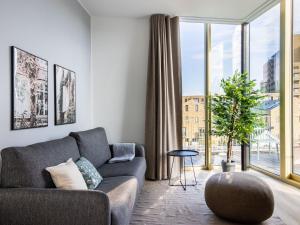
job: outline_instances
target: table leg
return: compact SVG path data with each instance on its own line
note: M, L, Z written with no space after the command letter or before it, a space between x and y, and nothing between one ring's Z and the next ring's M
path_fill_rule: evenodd
M180 174L180 183L181 181L182 171L181 162L181 158L179 158L180 163L179 161Z
M171 183L172 175L173 168L174 164L175 157L173 157L173 158L170 171L169 178L169 186L181 186L186 192L187 186L196 186L197 184L196 176L195 173L194 166L193 162L192 157L190 157L192 165L193 173L195 181L195 184L187 184L186 177L186 166L185 157L179 159L182 160L183 160L182 167L180 165L180 181L179 179L180 184L173 184ZM183 184L182 174L183 173L184 182Z
M175 157L173 157L171 168L169 178L169 185L171 185L170 181L171 181L172 176L172 172L173 168L174 160Z
M184 174L185 184L183 188L186 192L186 185L187 187L186 182L186 176L185 163L185 158L183 158L183 166Z
M190 157L193 171L195 181L195 185L197 185L197 182L195 173L194 166L192 158L192 156Z

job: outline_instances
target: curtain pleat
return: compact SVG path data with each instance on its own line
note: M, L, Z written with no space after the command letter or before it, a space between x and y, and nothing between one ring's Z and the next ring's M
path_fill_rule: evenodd
M145 141L146 149L147 169L146 178L154 180L168 179L170 163L166 152L182 147L182 115L181 102L182 98L181 93L181 70L180 49L179 26L179 17L172 17L164 15L153 15L150 19L150 37L148 67L147 89L146 110L146 116Z

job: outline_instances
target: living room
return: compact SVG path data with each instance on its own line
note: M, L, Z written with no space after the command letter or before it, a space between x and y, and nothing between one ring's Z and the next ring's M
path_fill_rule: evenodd
M300 39L300 0L155 0L149 1L127 0L1 0L0 5L0 114L0 225L166 225L181 224L188 225L233 224L300 225L300 97L299 93Z

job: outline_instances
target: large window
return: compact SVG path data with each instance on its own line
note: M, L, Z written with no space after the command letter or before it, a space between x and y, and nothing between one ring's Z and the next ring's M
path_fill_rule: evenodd
M293 12L294 10L293 35L293 173L300 175L300 13L299 15L300 9L300 0L294 0L294 5Z
M204 162L213 165L220 165L221 160L226 159L226 138L222 138L211 135L210 125L211 114L205 105L206 99L209 100L209 95L223 94L220 85L221 80L230 76L236 71L241 71L241 62L249 72L249 78L256 81L256 87L263 96L261 104L254 109L260 113L262 125L254 130L250 137L250 148L249 155L251 167L269 173L279 175L286 181L294 180L300 182L300 13L300 0L281 1L282 7L274 2L263 12L258 15L245 25L217 24L194 22L180 22L182 62L182 103L183 121L182 128L184 148L199 150L200 155L195 164L204 166ZM241 157L241 147L238 143L234 142L233 150L235 162L240 163ZM288 24L291 13L293 13L293 24ZM286 146L281 146L280 139L285 138ZM292 129L283 130L279 127L289 128L291 125ZM286 63L281 68L280 62ZM280 115L281 108L285 113ZM280 83L284 84L281 90ZM279 24L281 17L283 23ZM207 112L208 118L204 118ZM292 139L292 145L288 144ZM282 148L282 155L279 148ZM245 37L242 42L241 37ZM292 39L292 49L290 44Z
M280 6L278 4L250 23L250 78L256 80L257 86L256 88L260 90L265 97L261 106L257 109L261 113L261 117L264 123L263 127L256 129L254 133L251 137L250 156L250 161L252 165L262 168L278 175L280 174L280 114L279 116L280 102L279 96L280 88L280 35Z
M196 149L200 154L195 163L197 165L204 165L205 155L205 90L204 92L205 84L205 68L204 64L205 60L204 43L204 23L197 23L181 22L180 25L181 36L180 37L181 41L182 73L182 97L183 131L183 147L187 149Z
M211 52L212 50L211 59L211 94L222 94L220 84L222 79L230 76L236 71L241 71L241 25L235 25L212 24L211 27ZM222 160L226 160L227 142L226 138L220 137L212 136L211 140L212 144L212 164L216 165L220 165ZM241 146L234 141L233 148L234 160L239 163L240 159Z

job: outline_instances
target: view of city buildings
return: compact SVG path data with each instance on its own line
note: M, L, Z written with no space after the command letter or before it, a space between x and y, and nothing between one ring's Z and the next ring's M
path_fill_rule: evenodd
M200 158L197 162L198 165L204 165L205 143L205 96L182 96L182 105L183 127L182 131L183 137L183 144L184 148L192 148L200 152Z
M270 162L274 163L274 159L279 166L279 151L280 143L279 139L280 133L280 113L279 108L280 104L279 95L279 89L280 85L279 80L279 67L280 55L277 51L268 61L264 63L263 70L263 79L259 84L261 92L265 97L259 109L264 122L264 126L257 129L251 137L252 152L252 160L260 160L260 157L266 157L266 152L268 157L272 158ZM183 96L182 101L183 123L182 127L183 137L183 143L185 148L192 148L198 150L200 153L200 159L199 164L204 164L203 158L205 149L205 95L193 95L191 96ZM295 62L293 68L294 68L293 79L293 111L294 121L300 122L300 35L294 36L294 56ZM221 159L226 156L226 139L213 136L211 138L213 155L217 155ZM295 158L300 159L300 127L294 130L294 138ZM240 145L235 142L235 159L239 162L240 152ZM222 61L219 59L219 66L222 66ZM219 67L214 69L222 71ZM300 169L300 162L298 161L298 166ZM222 80L218 77L218 81ZM219 53L222 51L218 49Z
M200 154L200 159L196 161L198 165L204 165L205 143L205 97L199 95L197 96L183 96L182 98L183 106L182 104L183 120L183 127L182 131L183 135L183 144L184 148L189 148L196 149ZM211 138L213 157L213 164L215 165L219 164L222 159L225 159L226 155L226 145L227 141L226 138L213 136ZM234 151L240 151L240 146L234 141ZM239 157L235 157L235 160L239 161Z

